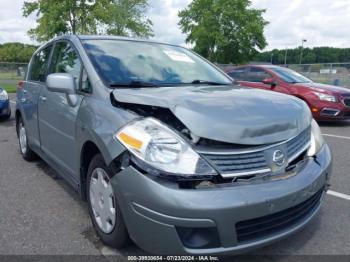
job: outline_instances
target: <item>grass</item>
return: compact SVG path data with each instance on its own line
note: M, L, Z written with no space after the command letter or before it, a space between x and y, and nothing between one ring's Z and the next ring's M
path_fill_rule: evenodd
M0 87L4 89L9 93L16 93L16 86L15 84L1 83L0 81Z

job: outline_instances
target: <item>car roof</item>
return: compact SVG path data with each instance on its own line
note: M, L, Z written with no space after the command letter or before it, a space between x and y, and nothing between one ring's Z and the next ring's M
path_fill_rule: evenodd
M237 67L257 67L267 69L271 69L284 68L288 68L286 67L270 64L248 64L244 65L241 65Z
M82 41L87 40L120 40L129 41L142 42L149 43L162 44L174 46L178 46L180 45L176 45L147 39L139 38L135 38L119 36L103 35L63 35L55 38L49 41L50 42L60 40L74 40L78 39Z

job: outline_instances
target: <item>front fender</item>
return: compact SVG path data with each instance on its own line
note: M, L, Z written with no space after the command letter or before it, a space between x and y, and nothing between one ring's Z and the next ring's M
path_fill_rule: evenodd
M113 138L114 134L123 126L137 117L137 114L115 107L108 101L91 97L87 97L83 101L80 108L77 123L77 143L82 150L84 144L88 141L93 142L99 149L107 165L108 165L118 156L125 151L125 147L119 142Z

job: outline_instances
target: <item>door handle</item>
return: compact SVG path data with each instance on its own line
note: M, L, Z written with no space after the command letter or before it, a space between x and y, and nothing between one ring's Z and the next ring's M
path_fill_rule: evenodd
M47 98L44 96L40 96L39 98L42 103L46 102Z

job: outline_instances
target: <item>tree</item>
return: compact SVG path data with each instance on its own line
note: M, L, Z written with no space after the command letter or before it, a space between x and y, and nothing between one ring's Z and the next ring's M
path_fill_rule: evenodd
M32 55L37 48L37 46L30 45L19 43L4 43L6 44L0 45L0 62L9 62L24 63L28 63Z
M262 14L266 11L250 8L251 4L251 0L193 0L186 9L179 12L180 19L179 24L182 32L187 34L186 42L194 45L194 50L210 60L221 63L240 63L248 61L258 53L258 49L262 50L267 44L264 35L264 28L268 23L263 19Z
M58 35L69 34L116 34L124 36L132 36L147 37L152 36L152 22L144 17L148 5L147 0L38 0L34 1L24 1L23 14L26 17L36 13L38 24L36 28L29 30L28 34L34 39L40 41L46 41Z
M302 61L304 64L323 63L338 63L342 62L345 63L350 63L350 48L344 48L322 47L316 47L312 48L304 48L303 53L303 57ZM271 55L273 52L273 64L284 64L284 60L286 51L285 49L281 50L276 49L274 50L260 53L255 56L251 61L260 62L271 62ZM295 48L287 50L287 64L299 64L300 58L300 47Z

